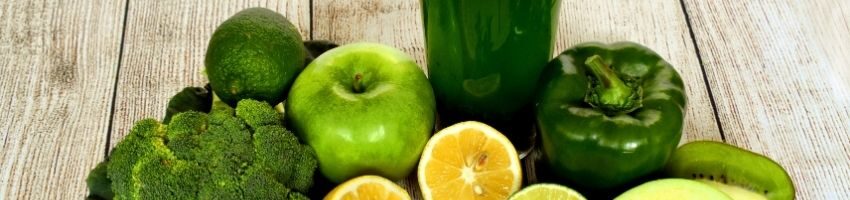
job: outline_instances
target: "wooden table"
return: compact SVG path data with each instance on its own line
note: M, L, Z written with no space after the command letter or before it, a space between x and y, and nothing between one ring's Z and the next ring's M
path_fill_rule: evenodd
M111 1L101 0L5 0L0 2L0 156L0 199L81 199L86 193L85 176L128 131L134 121L147 117L162 118L168 98L185 86L200 85L207 80L201 72L208 40L218 24L241 9L260 6L279 11L299 27L304 39L325 39L343 43L366 41L390 44L410 54L425 68L421 19L418 0L218 0L214 1L138 0ZM680 0L604 0L586 1L562 0L556 53L583 41L636 41L654 49L676 67L686 82L689 104L683 141L710 140L724 141L769 156L785 166L794 180L800 199L850 199L850 0L799 1L783 0Z

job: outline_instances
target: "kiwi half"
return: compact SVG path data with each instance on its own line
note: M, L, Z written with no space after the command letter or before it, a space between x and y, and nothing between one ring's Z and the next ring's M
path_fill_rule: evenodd
M795 191L792 181L787 172L778 164L769 158L725 143L710 141L698 141L685 144L674 151L665 168L665 172L672 177L695 179L701 181L722 191L734 199L760 199L779 200L794 199Z
M640 185L627 191L614 199L617 200L643 200L647 199L660 200L680 200L684 199L691 200L731 200L729 196L723 192L713 187L697 181L687 179L675 178L667 178L648 182Z

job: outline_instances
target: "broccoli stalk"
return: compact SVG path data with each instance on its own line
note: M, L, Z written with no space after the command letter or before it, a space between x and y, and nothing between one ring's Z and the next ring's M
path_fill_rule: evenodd
M92 171L88 182L93 196L109 200L112 191L115 199L307 199L304 194L312 185L313 175L317 166L315 153L309 146L301 144L296 136L282 126L282 115L266 103L253 100L241 100L235 110L220 102L215 102L209 114L192 111L176 114L167 125L152 119L138 121L127 136L113 150L109 161Z

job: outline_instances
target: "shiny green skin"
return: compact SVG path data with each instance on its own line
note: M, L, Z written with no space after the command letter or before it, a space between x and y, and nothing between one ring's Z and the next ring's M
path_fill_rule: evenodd
M653 51L639 44L628 42L620 42L611 44L591 43L580 44L565 51L549 63L543 75L536 112L538 128L541 134L544 153L551 167L561 178L585 188L598 189L608 189L628 183L662 168L681 138L685 113L686 97L683 82L674 68ZM593 55L600 55L621 78L627 76L641 79L640 85L643 89L643 107L628 113L609 116L585 102L585 95L588 91L590 74L584 61Z
M283 101L292 83L304 67L304 59L306 55L306 51L303 46L301 36L296 27L283 16L271 10L263 8L250 8L239 12L221 24L216 30L210 40L205 60L206 72L213 90L220 99L234 107L239 100L247 98L269 102L272 106Z
M321 172L331 181L339 183L356 176L368 174L375 174L394 180L400 180L409 174L414 167L434 127L435 113L435 101L432 89L425 75L412 58L396 49L384 45L367 43L358 43L338 47L323 54L313 61L296 80L291 90L285 106L287 118L297 134L316 150ZM354 78L358 73L362 75L363 93L356 93L353 88Z
M732 185L748 188L757 193L764 194L767 199L774 200L789 200L795 198L795 189L792 180L785 170L776 162L762 155L754 153L744 149L720 142L708 141L698 141L688 143L675 150L665 169L665 173L673 177L696 179L706 179Z
M513 118L515 113L532 102L535 90L541 72L551 58L556 34L560 0L421 0L429 78L434 88L442 114L458 115L462 120L477 119L475 120L490 119L500 120Z

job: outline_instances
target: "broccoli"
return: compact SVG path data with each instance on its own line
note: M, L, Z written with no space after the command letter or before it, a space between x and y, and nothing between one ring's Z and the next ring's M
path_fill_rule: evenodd
M93 170L87 182L91 190L90 198L111 199L113 194L115 199L308 199L304 195L311 186L317 163L314 150L308 146L301 144L296 136L282 126L282 115L265 102L247 99L239 102L234 109L221 102L214 102L210 114L193 111L184 112L173 116L167 125L152 119L138 120L127 136L114 148L108 161Z
M90 189L91 194L88 199L94 200L101 199L112 199L114 195L112 192L110 187L111 183L107 177L107 162L101 162L91 171L86 181Z

